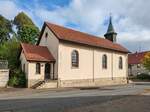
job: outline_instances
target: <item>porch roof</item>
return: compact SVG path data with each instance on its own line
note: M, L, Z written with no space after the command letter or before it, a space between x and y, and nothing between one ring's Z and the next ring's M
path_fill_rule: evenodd
M23 50L25 57L28 61L33 61L46 62L50 62L55 61L55 60L51 53L46 46L39 46L25 43L21 43L21 46Z

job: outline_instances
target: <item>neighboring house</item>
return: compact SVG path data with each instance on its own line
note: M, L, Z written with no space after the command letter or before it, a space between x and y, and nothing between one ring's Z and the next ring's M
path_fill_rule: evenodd
M128 71L130 76L133 76L131 75L135 76L142 73L149 73L149 71L145 69L145 68L142 63L142 59L143 60L145 55L148 51L144 52L138 52L132 53L128 55L128 66L129 70Z
M0 87L6 87L8 83L9 78L9 74L8 63L6 60L0 60Z
M33 45L22 43L22 51L20 57L22 68L26 75L28 82L28 87L34 87L36 88L41 86L46 88L53 87L70 87L93 86L109 85L116 84L127 84L128 66L128 50L116 42L117 33L115 32L110 17L110 21L107 33L105 35L106 39L98 37L78 31L77 31L57 25L46 22L44 24L37 45Z

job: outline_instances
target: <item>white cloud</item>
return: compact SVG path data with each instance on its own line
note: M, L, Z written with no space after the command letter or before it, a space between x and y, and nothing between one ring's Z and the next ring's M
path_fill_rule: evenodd
M104 25L108 19L109 15L109 13L112 13L113 17L113 23L115 28L118 33L118 41L123 44L128 48L133 51L138 50L139 43L142 43L142 49L145 50L149 50L150 48L149 44L147 43L150 43L150 36L149 38L150 32L150 21L149 23L150 17L149 13L150 9L150 6L149 8L150 1L146 0L104 0L72 0L69 4L62 7L58 6L55 6L56 8L52 10L48 10L46 7L42 6L36 2L36 7L32 8L29 10L21 9L21 8L17 6L11 1L4 2L0 1L0 13L1 14L10 18L14 17L15 14L21 10L23 10L31 16L36 22L40 20L44 21L48 21L63 25L67 25L68 23L72 23L77 25L79 30L90 33L103 36L104 33L106 32L107 28L106 24Z
M110 11L113 15L114 26L118 34L118 38L119 42L123 44L127 47L133 51L137 50L137 46L138 46L140 41L141 43L150 42L150 36L149 38L150 32L149 30L150 26L150 17L149 13L150 7L149 8L150 1L144 0L137 0L136 2L133 0L105 0L72 0L72 1L68 6L64 7L60 7L53 10L52 11L44 9L42 11L42 15L39 14L39 17L41 17L45 20L46 19L56 23L65 25L70 22L70 23L74 23L80 25L79 30L98 35L102 35L106 32L107 26L102 24L108 19ZM149 48L150 48L148 44L143 44L143 49L149 50ZM132 45L135 45L131 48L128 47Z
M57 12L53 11L49 11L42 9L41 10L37 10L35 13L39 16L38 17L45 21L51 21L55 23L63 25L67 22L66 19L65 20L63 16L59 11ZM60 18L60 19L59 20L59 18Z
M2 0L4 1L1 0L0 3L0 14L7 18L7 19L11 20L15 19L14 18L18 13L23 11L24 12L30 17L33 19L36 24L37 24L36 18L34 16L34 12L33 11L34 9L29 8L31 9L24 9L16 5L15 1L11 0Z
M13 19L13 18L19 11L19 9L13 1L0 1L0 14L1 14L9 19Z

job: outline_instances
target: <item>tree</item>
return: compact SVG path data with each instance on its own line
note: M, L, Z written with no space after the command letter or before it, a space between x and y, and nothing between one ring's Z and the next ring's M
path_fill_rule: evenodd
M150 71L150 52L149 52L147 53L146 53L143 60L142 61L145 68Z
M35 25L29 17L23 12L19 13L14 19L14 23L17 27L17 29L19 29L23 26L26 25L33 26L37 27Z
M17 64L18 65L19 64L19 60L18 57L20 50L20 44L17 40L13 39L12 39L8 41L7 41L0 45L0 59L7 60L8 60L9 68L11 71L12 73L13 71L14 70L18 68Z
M37 38L39 35L39 30L35 27L33 26L25 25L21 27L19 31L18 29L18 39L22 42L35 44L37 42Z
M35 44L38 38L39 34L39 30L38 28L27 15L23 12L19 13L14 19L14 23L17 27L17 38L22 42L30 43Z
M21 70L20 66L18 65L20 65L19 56L21 51L20 42L17 41L17 39L15 39L15 36L14 38L9 40L10 41L7 41L0 45L0 59L7 60L8 62L9 72L10 70L9 75L9 80L8 84L11 86L18 87L25 87L26 83L26 79L25 75Z
M0 16L0 44L4 42L5 41L9 40L10 38L10 33L12 33L12 26L11 21L10 21L1 15Z
M22 42L31 43L35 44L37 40L37 38L39 34L39 30L36 26L32 21L25 13L21 12L16 16L12 22L8 20L2 16L0 15L0 51L0 59L9 61L8 62L8 66L10 71L10 76L9 85L15 86L22 85L24 86L26 81L25 75L21 70L19 66L20 64L19 57L20 51L21 53L20 45L20 41ZM17 34L15 31L13 33L13 26L11 25L16 25L17 30ZM11 33L14 35L10 36L10 34Z

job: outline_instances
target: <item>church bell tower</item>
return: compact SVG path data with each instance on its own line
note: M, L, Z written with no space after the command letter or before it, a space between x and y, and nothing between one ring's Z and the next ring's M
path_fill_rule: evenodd
M104 35L106 39L107 39L113 42L116 42L116 38L117 34L114 29L112 22L112 17L110 16L108 29L107 30L106 34Z

